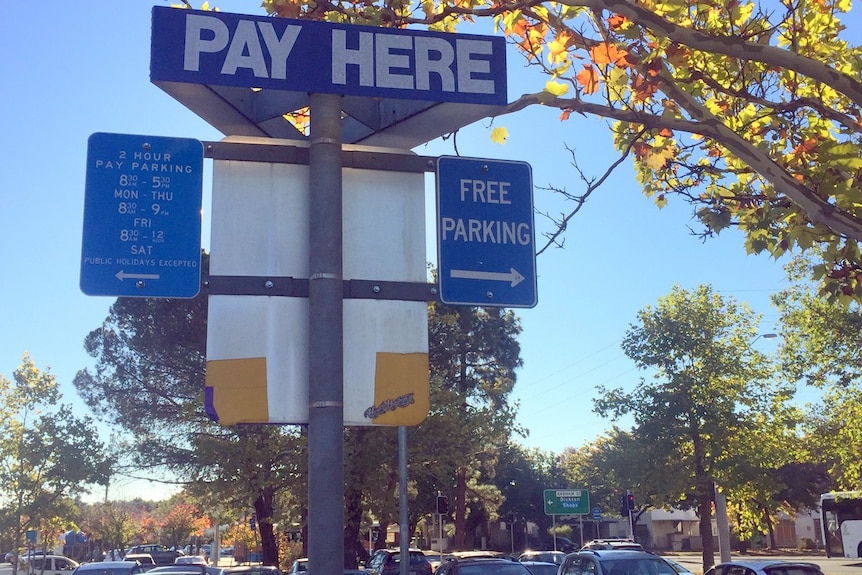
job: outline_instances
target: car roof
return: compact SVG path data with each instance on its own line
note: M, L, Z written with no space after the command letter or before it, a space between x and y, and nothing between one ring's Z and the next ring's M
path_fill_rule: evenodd
M87 572L106 572L120 570L131 570L136 568L140 569L140 567L135 561L100 561L102 562L85 563L78 566L75 570L76 573Z
M617 558L626 557L630 558L639 557L646 557L655 558L661 560L659 556L643 550L629 549L582 549L568 555L573 556L595 555L601 558Z
M243 566L238 566L222 568L221 570L221 574L241 573L251 573L264 572L269 573L281 571L278 567L265 565L245 565Z

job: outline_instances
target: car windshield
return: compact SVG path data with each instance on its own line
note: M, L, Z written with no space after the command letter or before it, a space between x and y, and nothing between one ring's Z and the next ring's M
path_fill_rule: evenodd
M486 563L478 563L459 566L459 575L530 575L530 571L522 564L515 562L504 562L495 561Z
M82 574L86 573L88 575L129 575L136 566L122 567L112 567L108 568L98 567L93 567L88 565L86 569L79 568L76 573Z
M533 563L529 564L525 564L525 565L533 575L556 575L558 568L557 564L549 563Z
M769 575L822 575L821 571L812 566L795 565L791 566L779 566L769 567L763 570Z
M625 559L606 559L602 561L602 568L606 575L676 575L676 573L669 564L657 558L639 558L637 559L627 558Z

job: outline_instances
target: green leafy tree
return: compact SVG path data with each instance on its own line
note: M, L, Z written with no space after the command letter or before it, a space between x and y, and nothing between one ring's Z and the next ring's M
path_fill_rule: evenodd
M693 504L691 494L693 490L690 473L685 469L686 462L677 460L677 450L669 445L653 445L650 439L640 434L637 429L626 431L614 425L609 431L581 447L566 449L560 458L571 486L590 486L591 504L597 505L614 516L619 513L621 495L629 491L635 494L636 508L634 514L635 525L646 510L653 508L690 508Z
M102 547L105 552L115 550L122 550L128 547L132 541L139 528L139 524L130 503L126 502L107 502L90 505L85 514L87 524L94 537L102 542Z
M522 542L521 548L544 544L546 535L551 526L551 519L544 512L544 489L551 489L577 487L585 487L590 484L570 483L564 476L564 470L557 455L537 448L527 448L511 440L500 449L496 464L496 472L494 482L502 496L501 514L513 513L518 526L530 521L539 526L540 533L538 541L515 541L516 548ZM523 529L515 529L516 535L525 533Z
M642 380L633 391L600 389L594 408L601 415L615 418L628 414L634 421L632 435L637 436L646 453L656 452L656 462L676 461L681 464L669 468L687 479L700 521L700 532L703 542L703 565L705 570L714 562L711 524L714 484L731 487L734 483L734 457L741 454L731 451L735 437L753 435L762 425L761 416L770 413L783 390L776 390L770 381L771 369L764 356L749 346L756 333L758 318L743 304L715 294L709 286L700 286L690 292L676 286L669 295L659 299L655 307L649 306L638 313L638 323L630 327L623 340L623 349L639 368L651 371L652 384Z
M811 264L811 260L797 259L787 266L789 278L794 282L793 286L774 296L773 301L781 312L782 344L780 351L783 371L790 380L819 390L820 399L811 406L805 421L805 433L802 438L807 461L828 463L830 476L839 490L859 489L862 485L862 408L862 355L858 343L858 335L862 320L859 304L843 307L834 305L820 296L817 287L805 281L805 271Z
M521 329L519 321L511 311L500 308L455 307L433 302L429 307L429 363L431 367L431 411L428 418L428 426L435 425L446 431L445 435L433 434L437 448L424 450L427 455L448 458L444 467L452 474L437 476L445 482L440 490L445 493L451 490L450 504L455 526L455 548L467 549L468 501L476 503L477 510L484 498L468 490L468 482L477 480L475 460L496 458L498 450L506 444L511 433L515 432L514 417L516 407L509 404L508 399L515 382L515 369L521 366L520 347L516 338Z
M0 419L0 495L6 508L12 511L15 550L23 545L23 533L29 529L49 531L53 518L69 518L69 494L85 494L91 486L105 482L109 471L109 463L103 457L103 446L94 422L90 417L77 417L71 405L58 403L63 399L57 382L49 370L40 370L26 352L10 380L0 374L0 403L3 415Z
M278 470L270 471L276 455L295 449L291 432L274 426L238 426L226 428L209 421L204 410L207 295L188 299L117 298L101 326L87 335L84 348L96 359L95 371L83 370L75 376L74 385L87 404L116 430L122 430L129 445L126 455L131 459L116 471L136 477L153 477L150 471L169 472L170 482L190 484L196 482L210 490L209 495L239 506L235 513L245 512L251 504L257 513L265 564L277 564L277 546L273 530L276 494L280 487ZM205 253L201 264L205 273L208 268L208 258Z

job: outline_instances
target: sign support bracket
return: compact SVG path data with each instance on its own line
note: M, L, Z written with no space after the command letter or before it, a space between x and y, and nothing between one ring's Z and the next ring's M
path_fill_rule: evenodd
M309 297L309 279L288 276L209 276L204 278L201 290L210 295L238 295L288 297ZM405 301L438 301L438 285L434 283L386 281L350 279L342 281L342 298L349 299L398 300Z
M301 165L309 165L310 148L306 145L291 145L220 141L205 141L204 146L204 157L215 160L244 161ZM344 168L366 169L378 171L392 171L412 173L431 173L436 172L438 157L422 156L412 154L386 153L347 149L341 151L341 163Z

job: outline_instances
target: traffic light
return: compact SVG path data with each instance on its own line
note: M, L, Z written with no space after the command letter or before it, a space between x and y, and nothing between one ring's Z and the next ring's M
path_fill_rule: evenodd
M506 516L506 522L508 526L512 526L515 522L515 516L513 512L508 512Z
M626 497L626 501L627 511L631 511L635 509L634 495L631 493L627 493Z
M628 516L628 494L623 493L620 497L620 514L625 517Z
M437 514L443 515L448 514L449 511L448 496L438 495L436 499L436 510Z

